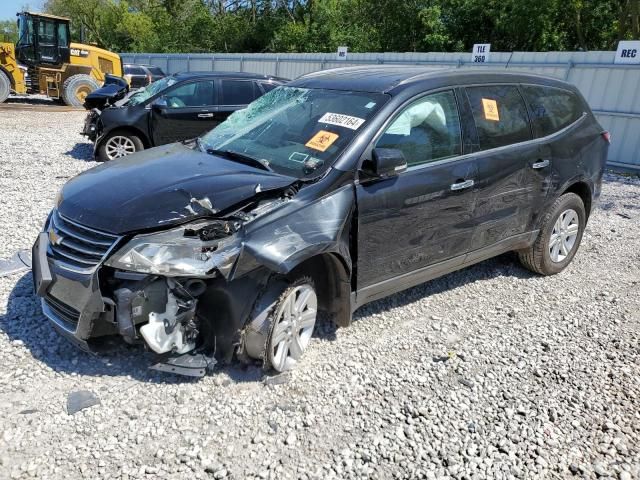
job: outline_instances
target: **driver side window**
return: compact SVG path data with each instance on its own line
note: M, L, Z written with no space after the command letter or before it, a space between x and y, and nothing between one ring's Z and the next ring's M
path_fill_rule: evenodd
M168 108L178 108L193 107L210 106L214 104L214 80L194 82L181 85L168 92L164 97Z
M417 165L458 155L462 152L460 122L454 93L449 91L428 95L417 100L405 108L401 112L387 128L376 144L376 148L398 149L403 152L408 166Z

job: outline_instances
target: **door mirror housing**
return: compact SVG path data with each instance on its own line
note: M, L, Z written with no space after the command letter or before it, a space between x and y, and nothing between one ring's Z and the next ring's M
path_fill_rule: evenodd
M373 176L381 178L388 178L396 176L407 169L407 162L402 151L398 149L374 148L372 152L372 159L363 163L363 171Z
M154 100L152 104L152 108L157 111L161 111L166 109L167 107L168 109L168 104L166 99L163 95L155 100Z

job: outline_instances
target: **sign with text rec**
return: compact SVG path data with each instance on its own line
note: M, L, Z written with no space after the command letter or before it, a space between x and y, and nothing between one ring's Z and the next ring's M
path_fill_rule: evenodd
M615 58L613 63L620 64L640 64L640 41L620 41L617 49Z
M490 54L491 44L474 44L472 52L472 63L488 63Z

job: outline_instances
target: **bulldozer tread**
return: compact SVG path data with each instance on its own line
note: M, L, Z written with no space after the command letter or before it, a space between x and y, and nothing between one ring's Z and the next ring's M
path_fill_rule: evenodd
M0 103L2 103L8 98L11 88L11 82L7 75L2 71L0 69Z
M70 106L79 107L83 106L84 98L79 98L76 92L83 87L90 90L89 93L99 88L99 86L95 79L89 75L85 74L76 74L68 78L63 82L62 97L64 103Z

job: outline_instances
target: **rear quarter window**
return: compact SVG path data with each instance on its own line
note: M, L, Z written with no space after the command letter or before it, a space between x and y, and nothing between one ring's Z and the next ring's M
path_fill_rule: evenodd
M529 108L533 127L537 136L541 137L550 135L570 125L581 117L584 113L584 109L580 100L576 94L572 92L558 88L527 85L522 87L522 90Z
M476 127L481 150L485 150L509 145L529 140L532 138L526 107L523 99L515 85L487 85L489 86L467 87L466 91L471 107Z
M135 75L146 75L146 73L142 67L136 66L129 65L129 66L125 65L125 72L126 74Z
M256 92L257 87L253 81L243 80L221 80L222 92L221 105L246 105L250 103L262 93Z

